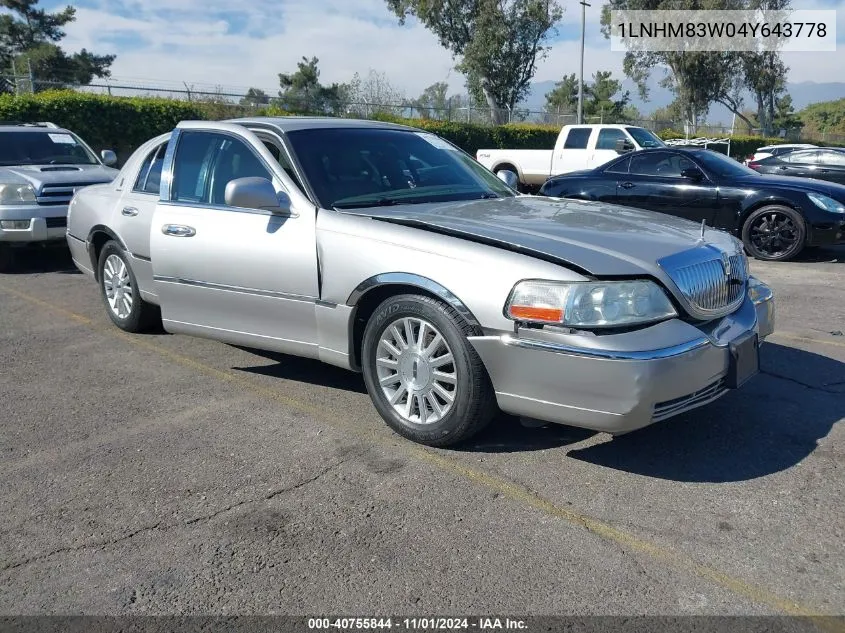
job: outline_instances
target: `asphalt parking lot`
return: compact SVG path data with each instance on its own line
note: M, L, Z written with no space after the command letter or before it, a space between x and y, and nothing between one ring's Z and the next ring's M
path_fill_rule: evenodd
M108 322L96 285L75 271L66 255L28 254L15 274L0 275L0 613L192 614L627 614L845 614L845 256L845 249L827 249L790 264L753 264L754 273L774 287L778 304L778 333L763 346L761 376L712 405L618 439L560 426L526 428L506 417L461 450L432 450L412 444L390 433L370 404L360 377L319 363L179 336L122 334Z

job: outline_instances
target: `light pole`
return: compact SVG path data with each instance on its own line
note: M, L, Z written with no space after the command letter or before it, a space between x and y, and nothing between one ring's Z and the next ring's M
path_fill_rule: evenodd
M586 7L591 6L590 4L583 0L579 1L582 7L581 26L580 68L577 114L577 124L583 124L583 108L584 86L584 60L585 38Z

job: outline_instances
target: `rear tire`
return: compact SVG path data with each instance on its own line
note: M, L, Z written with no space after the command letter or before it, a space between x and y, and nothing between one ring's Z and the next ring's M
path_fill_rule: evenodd
M98 258L98 277L101 293L109 318L119 328L127 332L136 333L147 331L160 323L160 313L157 307L143 300L135 276L125 252L116 241L109 241L103 247Z
M743 225L742 232L742 240L746 250L751 256L764 261L786 261L794 258L804 249L806 237L806 225L803 217L796 211L788 207L780 205L769 205L756 210L749 215Z
M456 311L443 302L422 295L400 295L386 299L376 310L368 322L363 336L362 367L366 386L375 407L387 424L399 434L415 442L431 446L449 446L470 438L486 426L498 411L492 386L483 363L467 338L475 331Z

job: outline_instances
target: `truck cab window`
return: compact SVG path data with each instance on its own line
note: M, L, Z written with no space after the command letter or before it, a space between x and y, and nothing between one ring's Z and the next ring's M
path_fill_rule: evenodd
M586 149L588 146L588 142L592 131L591 128L571 128L564 143L564 149Z

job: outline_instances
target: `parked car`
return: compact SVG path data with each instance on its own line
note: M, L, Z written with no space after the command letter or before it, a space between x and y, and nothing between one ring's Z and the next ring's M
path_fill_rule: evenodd
M109 166L116 163L115 153L107 149L98 157L85 142L72 132L51 123L6 123L0 123L0 272L11 265L13 253L12 248L34 244L55 244L64 245L68 204L75 190L93 183L110 182L118 172Z
M818 146L811 144L800 144L780 144L765 146L758 148L755 153L746 158L745 163L747 166L752 162L762 160L771 156L779 156L800 149L814 148Z
M547 196L593 200L662 212L728 231L741 238L747 251L758 259L780 261L792 259L806 247L845 243L845 186L813 180L762 175L725 155L706 149L668 148L642 151L616 160L596 169L552 178L543 185L540 192Z
M542 185L550 176L599 166L629 151L665 146L663 141L648 129L627 125L602 124L598 125L568 125L563 127L557 139L554 149L544 150L479 149L475 159L493 172L510 171L517 174L519 183L526 187Z
M311 358L362 373L372 401L388 425L407 438L430 445L449 445L474 435L500 409L507 413L621 434L711 402L755 374L758 366L758 343L774 330L772 292L750 275L740 242L730 235L662 214L582 202L519 195L448 141L416 129L387 123L341 119L285 117L244 119L228 122L181 122L173 133L152 139L134 153L113 183L84 188L72 200L67 240L77 267L98 282L107 314L117 327L134 333L161 321L165 330Z
M839 148L821 148L810 150L799 150L750 162L748 166L758 172L766 174L812 178L845 184L845 149Z

